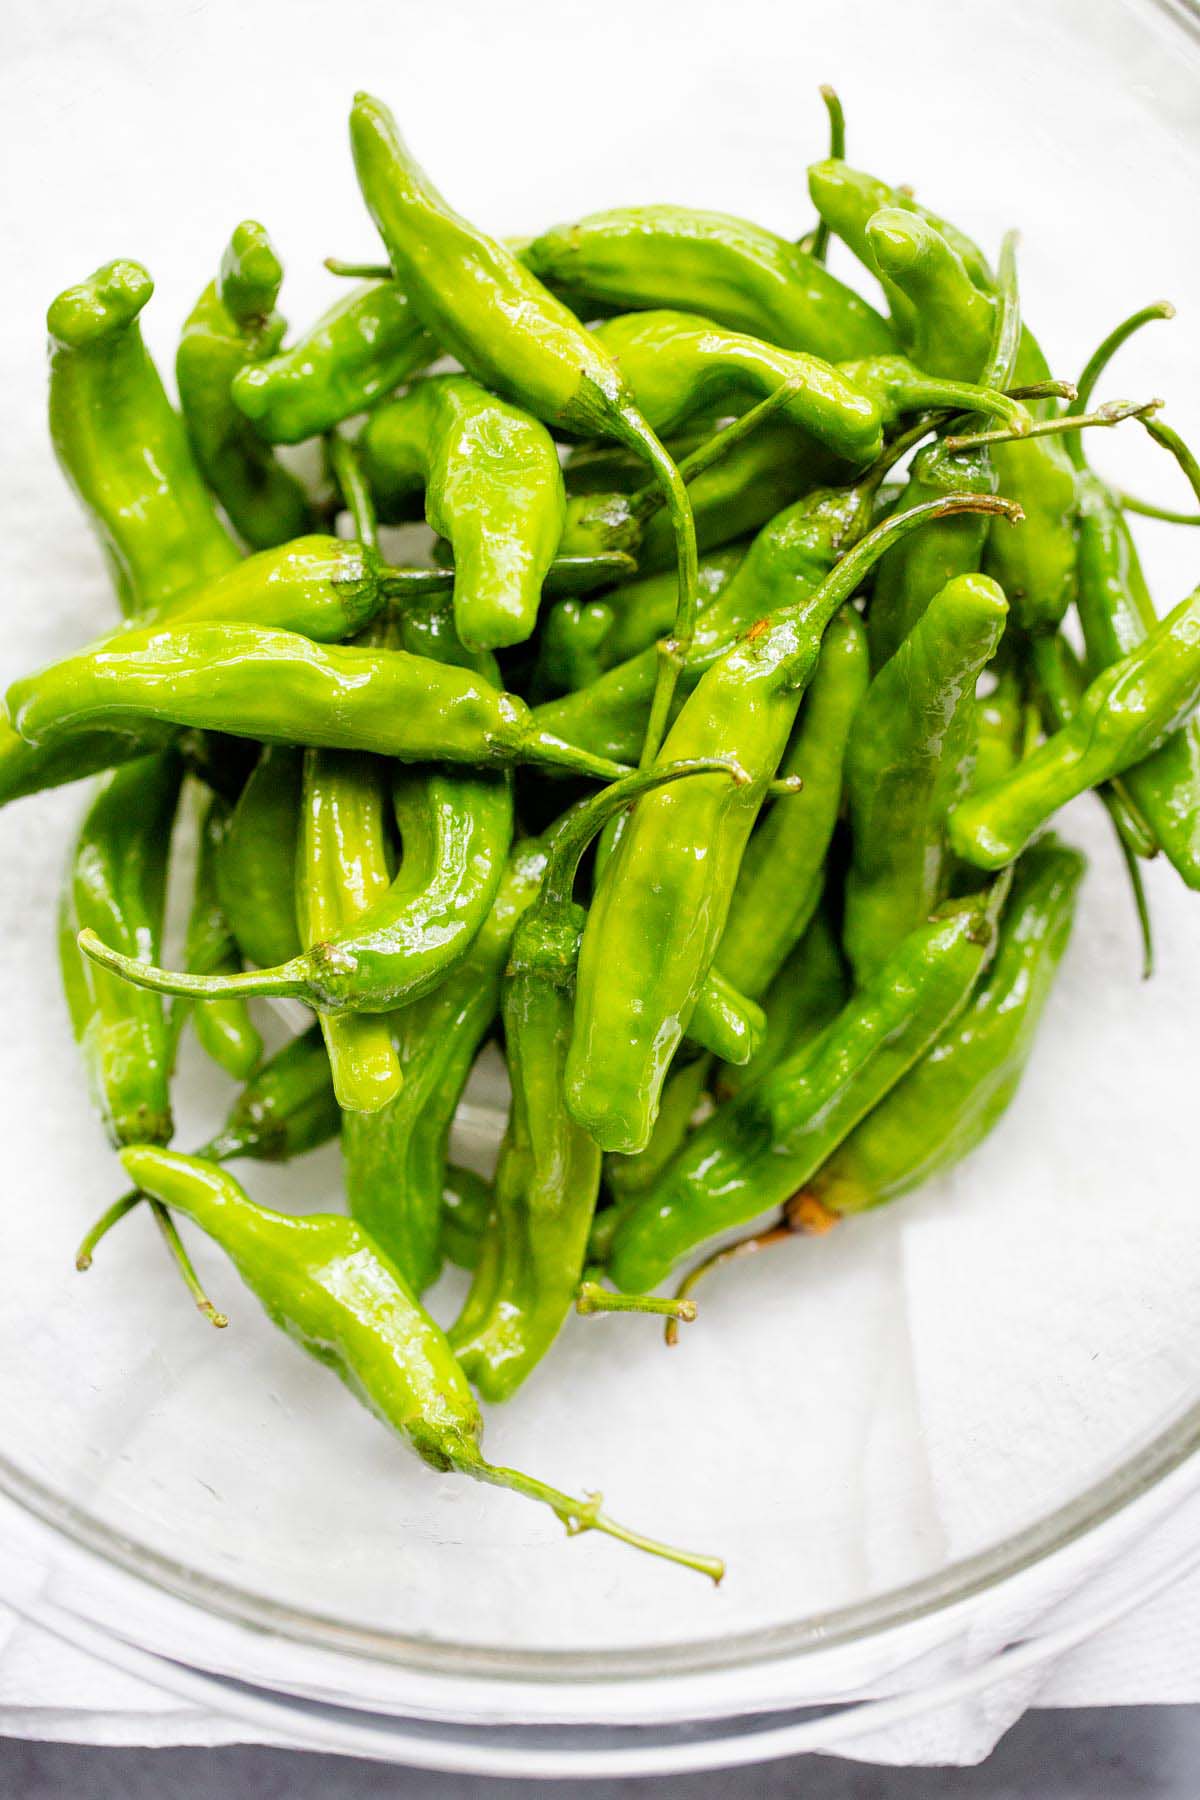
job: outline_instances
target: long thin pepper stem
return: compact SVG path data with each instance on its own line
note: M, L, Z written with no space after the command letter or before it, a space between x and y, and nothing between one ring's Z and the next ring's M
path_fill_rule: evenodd
M997 443L1022 442L1028 439L1057 435L1075 436L1087 428L1111 428L1133 417L1145 423L1163 403L1160 398L1144 402L1120 401L1106 402L1091 413L1068 412L1055 418L1035 421L1026 433L1017 433L1004 429L946 437L946 450L957 452Z
M215 1328L222 1329L228 1325L228 1317L218 1310L206 1294L167 1207L160 1200L151 1200L150 1205L156 1223L184 1282L197 1307ZM114 1202L96 1222L80 1244L75 1260L77 1270L84 1272L91 1267L95 1249L104 1236L122 1219L147 1197L139 1192L131 1192Z
M823 83L818 91L828 114L830 133L828 155L829 160L844 161L846 152L846 138L844 110L839 96L833 87ZM814 228L806 248L815 261L825 263L832 234L830 225L822 217Z
M697 1315L696 1303L691 1300L650 1295L630 1294L608 1289L597 1281L585 1279L578 1286L575 1301L576 1312L583 1317L604 1313L636 1313L666 1317L674 1322L692 1323Z

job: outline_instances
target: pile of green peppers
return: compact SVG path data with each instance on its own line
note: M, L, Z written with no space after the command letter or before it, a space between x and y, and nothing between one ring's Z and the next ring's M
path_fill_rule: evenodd
M1087 464L1086 429L1139 418L1200 487L1196 462L1151 402L1090 404L1108 358L1164 305L1121 321L1073 382L1053 377L1021 314L1012 240L992 264L960 230L845 160L835 96L833 156L808 172L818 226L798 242L727 215L654 205L594 214L510 246L456 215L410 155L386 106L360 93L349 116L354 169L383 248L325 316L294 337L277 309L284 271L262 225L241 222L181 331L173 405L140 334L152 279L136 262L109 263L49 307L51 439L110 566L118 612L89 644L11 686L0 723L0 804L93 776L59 903L61 976L95 1102L132 1185L87 1235L78 1265L128 1212L153 1216L199 1307L219 1326L175 1226L179 1215L216 1239L269 1314L427 1461L546 1503L571 1533L594 1529L720 1579L720 1560L642 1538L585 1500L484 1458L479 1401L505 1401L532 1378L572 1311L657 1314L673 1338L706 1269L886 1203L963 1158L996 1126L1018 1087L1070 935L1085 859L1048 828L1065 803L1093 789L1107 809L1150 942L1138 860L1158 854L1200 889L1200 589L1160 617L1140 569L1124 503ZM287 1216L255 1205L224 1165L296 1157L339 1138L347 1211ZM511 1111L491 1181L448 1161L451 1124L478 1057L495 1040L507 1058ZM186 1030L241 1089L223 1126L193 1155L170 1149L176 1046ZM163 943L168 861L184 830L194 837L194 894L184 943ZM270 997L303 1001L314 1022L280 1049L264 1049ZM470 1277L446 1329L421 1299L450 1261ZM831 237L852 251L877 289L875 306L824 267ZM396 563L387 531L423 519L432 534L425 561ZM306 479L281 448L310 440L321 449Z

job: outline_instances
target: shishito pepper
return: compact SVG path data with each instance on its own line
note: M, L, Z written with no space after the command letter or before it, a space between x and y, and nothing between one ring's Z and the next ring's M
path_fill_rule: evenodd
M572 1535L592 1529L720 1580L724 1566L716 1559L678 1550L620 1527L600 1510L599 1495L580 1501L529 1476L485 1461L480 1446L482 1423L475 1400L439 1326L423 1310L402 1276L357 1222L335 1214L286 1215L255 1205L232 1177L212 1162L146 1147L122 1152L126 1171L138 1189L194 1221L224 1249L274 1322L347 1385L350 1391L436 1471L453 1470L548 1505Z
M701 775L728 782L736 770L711 762L666 764L626 779L568 812L546 838L547 862L539 895L517 924L505 977L502 1004L513 1103L493 1185L495 1222L486 1234L470 1295L449 1338L466 1373L486 1400L508 1398L550 1347L570 1309L580 1280L600 1181L602 1152L592 1136L573 1121L564 1103L564 1072L571 1029L575 964L585 913L572 897L576 871L587 844L613 814L641 793Z
M244 221L236 228L222 258L218 278L205 289L185 324L176 357L176 379L182 411L197 463L240 536L255 550L276 545L303 534L311 526L311 509L302 483L282 463L233 402L232 383L241 370L272 357L282 339L286 323L275 310L283 271L265 229L255 221Z
M908 936L878 972L817 1038L718 1110L691 1138L655 1185L622 1220L613 1239L609 1270L621 1288L636 1292L655 1286L681 1258L711 1237L771 1210L808 1182L849 1133L879 1103L962 1010L995 945L996 919L1006 884L997 884L992 891L951 903Z
M574 1116L607 1150L637 1151L647 1142L667 1068L688 1025L699 989L716 955L746 842L786 746L803 693L815 671L825 630L885 548L934 517L970 509L1012 514L1008 503L989 496L961 495L888 518L845 556L815 592L770 614L709 669L686 702L663 747L664 760L678 761L724 754L738 761L749 777L741 787L706 778L646 795L637 803L598 884L580 952L575 1021L567 1072L568 1103Z
M365 473L384 512L399 497L424 490L427 523L451 542L454 554L454 605L458 633L468 646L495 648L524 641L535 625L544 581L558 549L565 518L563 479L554 443L544 426L519 408L496 398L467 376L446 374L415 383L404 396L380 407L369 418L361 440Z

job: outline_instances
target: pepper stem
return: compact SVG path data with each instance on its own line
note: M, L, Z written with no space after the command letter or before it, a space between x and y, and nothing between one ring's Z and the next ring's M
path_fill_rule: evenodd
M658 643L659 656L654 693L639 765L648 768L655 760L665 732L678 677L693 640L698 606L698 556L693 515L687 489L680 472L650 426L631 405L619 414L619 430L614 422L614 433L649 462L663 494L675 537L678 583L676 611L671 636Z
M393 279L393 272L389 264L383 263L342 259L335 256L324 258L323 266L330 272L338 276L360 279Z
M725 1565L720 1558L680 1549L622 1526L601 1510L601 1494L590 1494L581 1500L521 1472L479 1459L460 1457L454 1463L459 1472L486 1483L507 1489L550 1507L571 1537L595 1530L646 1553L702 1573L718 1586L725 1572Z
M696 1302L688 1298L676 1298L625 1293L608 1289L595 1280L584 1278L577 1289L575 1300L576 1312L583 1317L603 1313L637 1313L664 1316L673 1321L687 1323L693 1322L697 1316Z
M918 505L884 519L843 555L815 593L795 607L784 607L767 616L768 626L771 619L794 616L798 608L810 632L822 628L852 596L870 569L887 550L927 522L965 512L977 512L1005 518L1011 523L1018 523L1026 516L1020 504L1003 497L984 494L954 493ZM792 678L796 667L806 667L810 654L807 646L780 661L778 671L782 682Z
M1041 381L1015 386L1006 387L1005 391L1010 398L1024 400L1050 398L1064 399L1071 401L1076 399L1078 391L1075 383L1054 378L1048 378Z
M378 529L375 505L356 447L338 431L329 434L326 440L330 467L344 503L352 519L355 537L368 549L378 550Z
M686 1274L676 1289L674 1298L677 1304L687 1304L694 1289L709 1273L729 1262L753 1255L793 1236L793 1231L782 1218L779 1223L765 1230L746 1237L711 1253ZM664 1338L668 1347L674 1347L678 1341L678 1326L675 1319L670 1319L665 1327Z
M1122 490L1113 490L1114 497L1124 511L1174 524L1188 526L1200 526L1200 512L1188 513L1154 504Z
M834 88L823 83L818 90L826 109L829 121L829 137L828 160L844 161L846 150L845 116L840 98ZM802 246L814 260L821 263L825 262L832 233L827 221L821 218L807 239L802 241Z
M150 1199L150 1205L154 1218L183 1280L197 1307L216 1329L225 1329L229 1318L217 1309L205 1292L168 1209L160 1200ZM80 1273L91 1268L95 1248L114 1226L148 1197L139 1191L133 1191L116 1200L99 1218L82 1241L76 1254L75 1265Z
M794 373L779 384L777 388L744 414L714 434L677 464L678 474L688 485L726 455L804 388L805 378L799 373ZM629 514L641 525L667 502L664 492L659 482L649 482L628 497Z
M1166 300L1152 303L1134 312L1121 322L1103 339L1087 362L1079 378L1076 397L1068 411L1080 413L1086 411L1097 381L1122 345L1146 324L1158 320L1171 320L1175 315L1175 307ZM1087 466L1083 443L1075 440L1069 447L1072 459L1079 468Z
M973 434L948 436L944 441L947 451L958 452L993 444L1075 433L1087 428L1115 426L1132 417L1146 423L1163 402L1160 398L1145 402L1111 401L1103 404L1091 413L1068 412L1058 417L1034 422L1025 433L1001 429Z
M1143 418L1141 422L1148 433L1160 446L1166 449L1174 456L1196 495L1200 499L1200 462L1180 435L1168 424L1155 418Z
M579 801L565 813L547 835L547 859L539 901L548 906L562 906L570 903L579 862L592 838L602 830L609 820L646 792L692 775L725 774L737 785L744 785L748 777L733 759L709 758L678 761L658 767L631 772L596 794Z
M310 990L309 960L304 954L274 969L245 971L221 976L204 976L182 971L169 971L131 957L106 945L90 927L78 933L79 949L94 962L137 986L160 992L201 999L232 995L268 995L274 997L308 998Z

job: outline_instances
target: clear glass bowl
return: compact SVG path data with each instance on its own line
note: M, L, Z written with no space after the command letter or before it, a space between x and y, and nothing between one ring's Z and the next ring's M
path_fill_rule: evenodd
M1000 1131L965 1167L901 1205L713 1280L698 1324L668 1356L652 1322L573 1319L544 1371L487 1427L490 1454L576 1490L603 1486L610 1510L632 1524L727 1556L722 1591L594 1537L567 1544L553 1519L523 1502L426 1472L267 1324L209 1245L195 1245L202 1272L233 1324L212 1334L179 1292L147 1219L132 1219L104 1248L87 1282L72 1274L72 1247L119 1180L90 1112L57 988L52 903L77 794L0 813L0 965L11 1027L0 1047L8 1190L0 1226L8 1293L0 1319L0 1488L168 1606L194 1660L238 1675L246 1645L281 1688L296 1656L327 1651L320 1686L350 1704L406 1705L425 1677L444 1683L445 1712L504 1714L515 1682L551 1716L600 1719L596 1684L643 1684L639 1715L687 1716L686 1680L702 1682L707 1710L744 1705L748 1672L791 1657L793 1705L828 1692L831 1652L857 1645L885 1683L924 1645L1033 1564L1095 1530L1192 1455L1200 1428L1200 1344L1185 1324L1200 1268L1190 1133L1200 978L1187 895L1158 867L1149 870L1161 972L1143 987L1126 892L1100 817L1082 803L1064 828L1094 855L1078 926L1025 1086ZM883 4L696 6L672 2L636 14L636 42L597 17L527 3L473 16L470 56L457 53L455 9L420 18L422 67L456 58L455 122L386 46L370 69L449 193L498 229L521 229L608 203L665 198L741 211L795 235L810 224L802 168L823 144L816 82L834 80L847 103L852 161L905 181L990 246L1019 222L1026 306L1056 371L1070 376L1116 317L1164 292L1183 315L1132 344L1104 391L1167 394L1179 428L1200 435L1200 335L1186 306L1200 285L1193 211L1200 161L1195 15L1183 6L1026 0L989 10L914 0L902 17ZM326 251L370 252L371 235L354 200L340 112L363 72L355 35L369 9L353 0L337 40L298 90L294 49L254 18L233 68L206 26L149 97L118 51L66 31L44 45L96 162L74 183L10 193L22 255L9 294L6 517L12 591L23 598L1 650L6 678L97 631L109 615L104 579L45 443L39 319L49 294L114 250L143 254L161 278L147 332L165 364L180 319L238 208L252 195L289 258L288 312L303 319L330 291L313 272ZM244 1172L257 1198L298 1209L336 1203L338 1166L332 1151L288 1169ZM1132 428L1093 447L1097 462L1143 490L1186 501L1172 467ZM1156 592L1171 603L1195 581L1189 534L1149 525L1138 533ZM217 1080L189 1056L179 1142L200 1136L225 1103ZM495 1129L494 1091L481 1089L461 1129L478 1152ZM219 70L229 92L214 144L184 126L203 116ZM151 60L168 27L147 7L138 56ZM133 177L132 145L147 130L162 153ZM17 108L12 124L40 146L52 127ZM448 1277L433 1304L446 1317L457 1295Z

